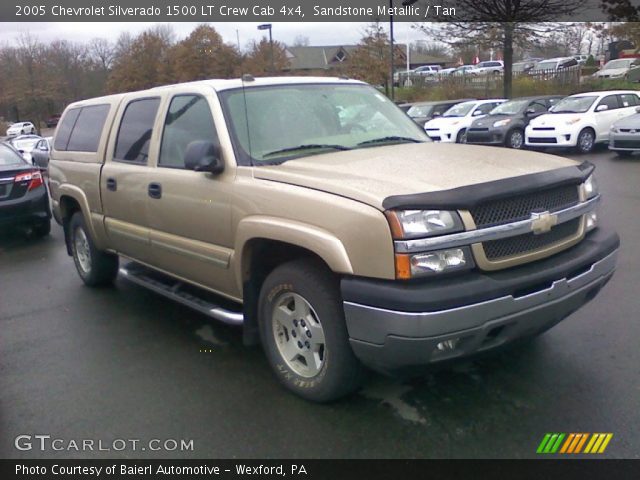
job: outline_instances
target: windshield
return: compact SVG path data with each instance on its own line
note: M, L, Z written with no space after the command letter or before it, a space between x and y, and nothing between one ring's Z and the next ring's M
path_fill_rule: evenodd
M612 60L606 63L604 66L603 70L611 69L615 69L628 68L638 59L633 58L635 59L620 59Z
M299 157L344 150L396 143L423 142L430 141L424 131L386 97L375 89L366 85L312 84L295 84L248 88L223 91L220 95L241 164L249 165L272 164Z
M549 112L556 113L582 113L587 112L597 98L596 96L579 96L577 97L568 97L560 101L555 105L549 109Z
M521 112L529 102L528 100L513 100L501 104L492 110L489 114L492 115L514 115Z
M434 105L424 105L422 106L413 106L407 111L407 115L413 118L425 117L430 115L434 108Z
M477 104L473 103L462 103L452 107L446 111L443 115L443 117L462 117L467 115L473 108Z
M28 149L32 149L35 145L42 138L36 138L34 139L30 139L16 140L12 142L15 147L16 148L20 150Z
M10 148L5 145L0 144L0 166L15 165L22 165L26 163L23 158Z
M535 65L535 70L553 70L557 68L558 62L556 61L542 61L544 62L540 62Z

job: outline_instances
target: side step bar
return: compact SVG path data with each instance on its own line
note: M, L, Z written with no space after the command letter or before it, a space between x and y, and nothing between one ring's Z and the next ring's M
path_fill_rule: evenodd
M125 278L130 281L189 307L219 321L232 325L243 325L243 313L223 308L205 299L192 294L184 290L185 285L184 283L158 273L141 265L132 262L119 269L119 273Z

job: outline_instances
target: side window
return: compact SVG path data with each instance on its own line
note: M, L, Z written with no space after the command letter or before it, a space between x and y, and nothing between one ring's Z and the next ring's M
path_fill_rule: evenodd
M97 105L82 108L71 135L66 149L70 151L89 152L97 152L98 146L106 119L110 109L109 105Z
M624 94L620 95L620 104L623 108L626 107L632 107L638 105L638 98L636 95L632 94Z
M134 100L128 104L124 113L119 127L113 160L143 164L147 162L150 141L152 134L155 119L160 102L160 98L146 98L148 99Z
M67 111L57 129L54 142L54 150L63 151L67 150L67 145L72 131L80 112L80 108L75 108Z
M177 168L185 168L184 158L188 145L194 141L210 141L217 144L218 140L210 109L205 98L198 95L177 95L172 100L165 121L158 166L162 167Z
M605 97L599 102L598 107L602 105L606 105L608 108L608 110L616 109L619 108L618 99L619 98L615 95L610 95Z
M487 114L494 108L499 104L497 103L488 103L481 105L475 110L481 113L477 113L474 115L485 115Z
M535 113L543 113L547 111L547 107L542 103L538 102L533 102L529 105L528 109L532 109Z
M446 111L453 105L449 104L445 104L443 105L439 105L433 108L433 115L441 115Z

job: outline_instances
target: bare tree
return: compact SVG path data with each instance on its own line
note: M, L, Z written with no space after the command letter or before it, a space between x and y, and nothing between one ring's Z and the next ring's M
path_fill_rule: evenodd
M104 72L107 72L112 66L116 51L114 46L106 38L94 38L89 41L88 48L89 53L93 59L97 62Z
M512 92L512 69L514 44L525 43L558 27L548 22L554 22L563 17L567 17L581 8L584 0L452 0L448 6L455 8L456 14L455 19L440 23L440 34L445 33L439 38L446 38L448 43L454 45L462 43L481 45L498 46L501 51L505 66L504 71L504 97L509 98ZM433 27L424 24L418 27L428 34L433 34Z

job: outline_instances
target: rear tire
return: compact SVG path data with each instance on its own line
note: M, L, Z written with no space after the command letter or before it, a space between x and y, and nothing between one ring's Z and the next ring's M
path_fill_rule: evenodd
M364 369L350 347L338 283L326 266L319 262L308 260L295 260L279 266L268 275L261 289L258 310L260 335L266 356L280 383L298 396L314 402L330 402L355 391L360 385L364 374Z
M85 220L81 212L76 212L72 217L69 226L69 233L70 237L72 254L76 268L81 278L85 284L92 287L112 284L117 276L119 261L117 255L112 254L98 250L95 245L86 226Z

